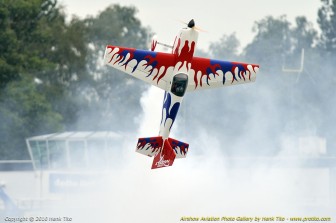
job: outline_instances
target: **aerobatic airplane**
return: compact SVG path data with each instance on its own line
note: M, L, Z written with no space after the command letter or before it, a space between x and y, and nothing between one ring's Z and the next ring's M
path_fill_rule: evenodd
M152 165L152 169L171 166L176 158L185 158L188 152L189 144L168 137L185 93L201 90L247 83L255 81L259 65L246 63L222 61L198 57L194 57L195 48L198 37L198 30L195 26L194 20L191 20L186 27L181 29L175 39L171 53L157 52L155 50L157 44L162 44L153 39L151 46L151 50L145 50L107 45L104 57L105 63L134 77L149 83L164 90L164 96L160 129L159 136L146 138L139 138L136 151L150 157L155 156Z

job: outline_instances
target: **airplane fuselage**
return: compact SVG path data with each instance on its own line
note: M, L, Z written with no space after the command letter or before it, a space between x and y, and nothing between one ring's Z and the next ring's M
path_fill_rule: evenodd
M177 114L187 88L189 79L189 72L191 68L192 59L194 54L195 48L198 38L198 32L191 28L188 27L181 30L175 39L172 51L175 57L175 64L173 72L170 83L170 90L165 92L163 103L162 112L162 116L159 135L164 139L167 139Z

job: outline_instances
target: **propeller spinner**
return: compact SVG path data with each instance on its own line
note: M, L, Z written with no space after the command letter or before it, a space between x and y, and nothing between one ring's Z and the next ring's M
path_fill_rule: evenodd
M195 24L194 19L191 19L187 25L190 29L191 28L195 27Z
M208 32L200 28L195 26L195 22L194 19L192 19L188 22L190 23L183 23L186 24L188 28L191 28L195 30L203 32Z

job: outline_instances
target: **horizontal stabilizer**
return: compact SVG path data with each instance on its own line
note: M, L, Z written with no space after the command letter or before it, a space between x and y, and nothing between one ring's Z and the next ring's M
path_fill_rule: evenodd
M185 158L187 154L189 146L189 144L182 142L179 141L171 138L168 138L168 140L171 146L176 154L176 158Z
M135 151L148 156L151 157L157 154L160 150L163 144L163 140L161 136L156 137L140 138L139 138L136 150Z

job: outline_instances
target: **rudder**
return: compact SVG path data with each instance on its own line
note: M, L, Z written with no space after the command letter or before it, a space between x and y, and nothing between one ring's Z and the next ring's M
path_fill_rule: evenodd
M152 165L152 169L155 169L165 167L172 166L175 159L176 155L170 144L168 140L165 140L164 143L163 149L155 156Z

